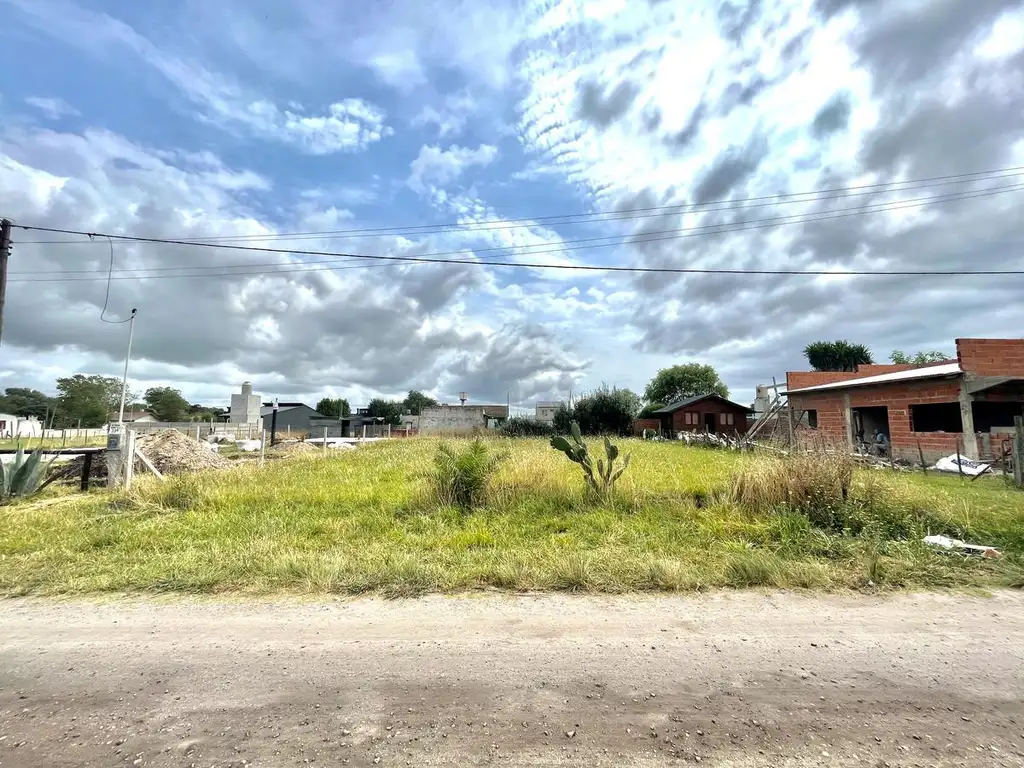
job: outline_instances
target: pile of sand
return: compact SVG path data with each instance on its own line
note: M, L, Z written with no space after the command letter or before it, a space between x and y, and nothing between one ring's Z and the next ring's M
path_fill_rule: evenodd
M231 467L233 463L212 450L210 444L193 439L176 430L168 429L157 432L138 436L136 440L136 446L161 473L177 473ZM145 472L144 466L137 460L135 470Z

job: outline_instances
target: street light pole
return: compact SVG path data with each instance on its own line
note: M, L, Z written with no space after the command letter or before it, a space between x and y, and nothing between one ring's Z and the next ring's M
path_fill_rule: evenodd
M133 338L134 325L137 309L133 308L131 311L131 316L129 320L129 331L128 344L125 361L122 383L118 423L119 425L123 424L123 417L124 413L127 389L127 381L129 364Z

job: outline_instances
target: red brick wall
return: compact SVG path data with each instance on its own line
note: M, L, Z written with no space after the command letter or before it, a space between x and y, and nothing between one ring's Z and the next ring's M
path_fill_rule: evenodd
M787 382L787 389L791 390L848 380L861 376L861 374L854 372L787 372L786 376Z
M957 357L963 370L980 375L1003 376L1024 376L1024 339L956 339Z
M651 431L660 432L661 428L661 421L658 419L636 419L633 423L633 435L641 435L645 429Z
M747 430L747 411L713 399L708 399L677 411L672 414L672 431L694 431L701 432L705 431L704 420L704 414L711 413L716 414L716 432L728 434L744 434ZM725 413L732 413L734 417L734 425L722 425L719 415ZM686 424L684 413L697 413L698 424Z
M813 394L790 396L790 402L794 412L793 416L794 420L800 419L802 410L817 410L817 429L812 429L795 422L797 440L804 442L825 442L831 444L846 444L846 434L843 392L825 392Z
M955 402L959 399L960 379L938 379L927 381L912 381L847 390L852 408L876 406L886 406L888 410L890 438L894 454L918 462L918 441L928 461L956 452L961 434L911 431L910 405L926 403ZM818 440L834 443L844 443L846 438L843 391L817 394L794 395L790 398L797 415L803 409L816 409L818 416L818 430L811 430L805 427L797 427L798 439L807 442Z

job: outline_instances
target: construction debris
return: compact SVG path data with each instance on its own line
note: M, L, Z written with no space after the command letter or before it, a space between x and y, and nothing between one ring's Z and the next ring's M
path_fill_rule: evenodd
M955 474L961 474L973 477L981 474L989 470L991 466L990 463L975 461L966 458L957 454L952 454L938 460L932 468L937 471Z
M279 443L269 449L269 453L278 456L293 456L318 454L323 452L322 447L317 447L308 443L296 440L286 440Z
M931 535L924 537L923 542L929 545L952 551L958 551L965 554L977 555L986 558L996 558L1001 556L1001 552L993 547L966 543L965 542L940 535Z

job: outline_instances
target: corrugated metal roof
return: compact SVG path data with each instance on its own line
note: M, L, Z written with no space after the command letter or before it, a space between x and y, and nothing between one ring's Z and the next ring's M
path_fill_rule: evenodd
M799 394L847 388L885 384L904 381L946 377L959 375L963 372L958 362L936 365L852 379L790 390L784 394Z

